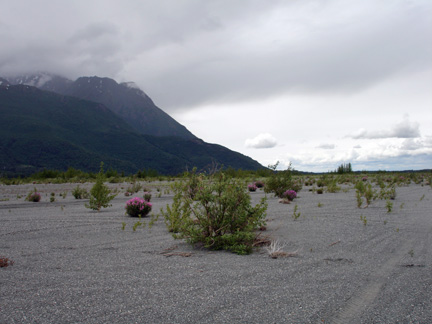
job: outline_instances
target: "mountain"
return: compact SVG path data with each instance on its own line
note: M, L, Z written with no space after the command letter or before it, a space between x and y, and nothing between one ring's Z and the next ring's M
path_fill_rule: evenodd
M156 106L150 98L132 82L118 83L110 78L90 77L81 77L74 81L69 80L60 76L44 73L36 73L38 74L19 76L7 79L13 85L20 84L34 86L40 89L54 92L100 103L104 105L131 125L137 133L156 136L175 136L187 139L196 139L196 137L183 126L162 110Z
M256 170L262 168L260 164L250 158L219 145L205 143L198 138L187 139L175 136L165 137L140 134L125 121L101 103L94 102L39 89L33 86L23 85L12 85L0 77L0 171L7 174L21 174L26 175L45 169L65 170L70 167L93 172L97 171L101 160L107 167L128 173L135 173L139 170L152 169L164 174L176 174L195 166L202 169L214 163L228 167Z

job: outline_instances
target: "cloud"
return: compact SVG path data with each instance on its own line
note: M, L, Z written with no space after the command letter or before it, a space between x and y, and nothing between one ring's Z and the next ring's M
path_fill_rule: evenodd
M393 126L391 129L385 130L369 131L363 128L358 130L357 132L352 135L348 136L354 139L374 139L397 138L415 138L420 137L419 122L410 122L408 115L405 115L403 121Z
M420 149L424 147L423 143L419 140L416 140L411 138L408 138L404 140L400 148L403 150L414 151Z
M277 145L277 141L271 134L267 133L262 133L251 139L247 139L245 142L245 146L249 148L257 148L255 149L270 148L274 147Z
M88 25L83 28L76 31L69 39L70 42L76 43L84 41L89 42L93 42L104 37L110 37L114 35L118 34L118 28L114 24L106 22L102 22L98 23L93 23Z
M323 143L325 144L321 144L317 146L316 147L316 148L325 149L326 149L330 150L335 149L336 146L333 144L327 144Z
M0 43L8 45L0 47L0 73L28 72L44 70L71 78L82 75L95 75L112 77L120 81L133 80L153 98L160 106L169 111L211 103L260 99L292 92L351 93L359 89L365 89L396 75L404 75L430 68L432 51L429 15L431 4L427 1L398 1L392 6L371 0L350 2L338 1L251 1L248 6L232 1L203 1L157 2L149 0L131 1L126 6L117 1L73 1L66 3L47 0L42 5L34 1L0 1L1 7L5 10L0 33Z

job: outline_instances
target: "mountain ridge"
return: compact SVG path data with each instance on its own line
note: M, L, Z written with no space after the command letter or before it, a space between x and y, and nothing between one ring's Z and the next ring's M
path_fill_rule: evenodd
M139 170L153 169L163 174L178 174L195 166L201 170L214 163L237 169L247 169L254 170L263 168L257 161L219 145L207 143L198 138L187 139L176 136L164 136L144 135L137 132L125 121L103 104L39 89L28 85L13 85L0 78L0 110L2 117L0 121L0 166L3 173L14 175L20 174L25 175L47 169L66 170L69 166L86 171L97 171L100 161L104 161L106 166L128 173L135 173Z
M132 82L128 82L118 83L113 79L105 77L91 76L92 77L83 76L78 78L74 81L68 79L54 74L40 72L38 73L6 78L10 84L16 85L20 84L34 86L40 89L91 101L102 103L126 121L138 132L145 135L164 136L176 136L188 139L197 138L187 128L179 123L161 109L157 107L148 95L137 86L131 86Z

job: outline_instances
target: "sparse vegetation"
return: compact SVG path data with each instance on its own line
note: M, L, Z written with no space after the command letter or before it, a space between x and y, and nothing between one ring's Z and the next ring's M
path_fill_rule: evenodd
M85 207L95 210L100 211L101 208L106 208L111 206L110 201L114 199L116 195L111 193L110 189L104 184L105 177L103 169L103 161L100 165L100 170L97 176L96 181L90 192L90 200L88 204L85 204Z
M224 249L239 254L247 254L252 252L253 245L256 234L253 232L265 224L264 218L267 206L265 197L257 206L251 206L250 196L241 180L231 179L222 172L207 176L193 172L186 181L179 181L173 185L174 197L172 204L167 206L165 210L161 210L168 228L175 238L185 238L190 244L201 243L206 247L215 250Z
M31 202L39 202L41 199L41 194L36 190L38 189L34 188L34 191L30 192L27 196L25 200Z
M301 215L300 211L299 213L298 210L298 206L297 203L294 207L293 214L292 216L294 220L297 220Z
M274 193L275 197L284 198L284 193L288 190L293 190L299 192L302 188L301 182L293 180L293 171L290 164L286 170L282 171L276 171L278 164L277 162L276 164L268 167L273 171L266 183L264 190L267 193Z
M391 201L387 200L386 203L387 212L390 213L392 211L393 207L393 203Z
M146 191L145 191L143 195L144 200L148 202L150 202L152 196L150 192Z
M77 187L74 188L72 192L72 194L75 198L76 199L85 199L89 198L89 194L87 190L85 188L81 188L78 184Z
M137 193L142 189L142 185L134 179L135 180L131 183L131 187L130 185L126 190L128 193L132 194Z

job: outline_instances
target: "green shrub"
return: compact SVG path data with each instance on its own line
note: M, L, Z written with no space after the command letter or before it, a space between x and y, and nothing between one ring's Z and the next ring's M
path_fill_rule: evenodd
M111 191L104 183L105 177L103 169L103 162L101 162L100 169L99 173L97 175L95 184L90 191L90 199L89 204L85 204L85 207L94 210L100 211L101 208L106 208L111 206L110 201L115 198L116 194L111 195Z
M373 189L371 184L366 182L364 182L368 180L361 179L363 180L357 182L355 186L356 191L357 205L360 208L363 202L363 198L365 198L366 202L366 204L365 208L367 207L371 204L372 200L375 200L378 196L375 190Z
M143 197L145 201L150 202L152 195L150 192L146 191L144 191Z
M142 188L142 186L139 182L138 184L135 180L131 183L131 187L130 185L126 190L128 190L126 191L132 194L139 192Z
M193 172L186 181L177 182L172 186L174 193L173 203L161 212L165 219L166 225L175 238L185 238L190 244L201 243L206 247L215 250L224 249L239 254L247 254L251 252L256 235L254 231L265 224L264 219L267 205L265 197L255 207L251 206L250 196L243 182L235 179L229 179L225 174L221 173L206 177Z
M89 198L89 194L87 190L85 188L81 188L78 184L77 187L74 188L72 192L72 194L75 198L76 199L85 199Z
M264 189L265 193L274 193L275 197L283 198L283 194L288 190L293 190L299 192L302 188L301 182L293 180L292 174L291 163L288 167L286 171L275 171L278 164L277 162L274 166L268 166L274 171L270 177L266 182Z
M327 181L327 192L331 193L335 193L340 191L342 187L338 186L338 182L336 178L333 179L329 179L331 180Z

